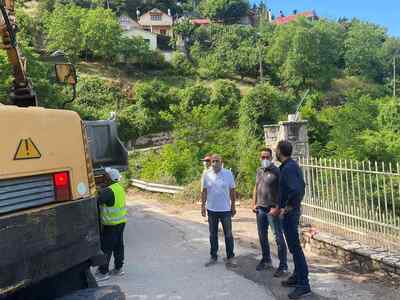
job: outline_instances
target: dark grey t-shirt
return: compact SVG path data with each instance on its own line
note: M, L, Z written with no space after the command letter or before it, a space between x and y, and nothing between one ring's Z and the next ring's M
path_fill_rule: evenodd
M256 186L257 200L256 207L263 207L268 208L274 206L278 206L279 202L278 203L279 191L279 180L280 172L279 168L273 165L266 169L262 168L257 168L256 181Z

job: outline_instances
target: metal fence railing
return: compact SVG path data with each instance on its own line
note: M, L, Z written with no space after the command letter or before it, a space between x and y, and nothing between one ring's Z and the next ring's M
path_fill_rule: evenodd
M399 164L371 162L361 162L346 160L339 160L308 158L302 158L298 161L302 167L307 185L305 198L303 204L303 222L312 224L317 227L337 235L343 235L352 239L361 241L371 246L383 248L389 250L400 249L400 168Z

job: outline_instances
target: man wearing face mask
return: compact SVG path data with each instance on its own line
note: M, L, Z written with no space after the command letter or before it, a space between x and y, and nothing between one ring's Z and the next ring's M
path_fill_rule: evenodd
M218 243L218 230L219 222L221 222L223 228L225 239L226 257L227 255L226 266L233 266L237 265L234 261L234 239L232 233L232 222L231 218L236 215L235 200L235 183L232 173L228 170L222 168L222 158L218 155L214 154L211 158L211 168L204 174L202 186L203 186L202 195L202 205L201 212L203 217L208 216L210 239L210 260L204 265L208 267L217 263Z
M287 263L287 250L282 228L282 222L278 214L275 213L279 210L279 179L280 173L279 168L274 165L272 161L272 151L270 148L266 148L261 151L260 156L261 167L257 169L256 182L253 193L253 210L256 214L259 239L262 251L262 258L256 268L257 272L268 268L272 268L272 263L268 238L268 229L270 225L273 231L278 250L278 255L280 262L279 266L274 275L274 277L280 277L287 273L288 268Z
M303 174L297 162L291 158L293 148L290 142L286 141L280 141L277 146L276 152L277 158L281 163L280 168L281 175L280 180L280 191L279 204L281 211L283 229L289 250L293 256L293 261L295 266L293 274L286 280L281 282L284 287L294 287L295 289L288 295L289 299L298 299L311 293L308 275L308 268L304 253L300 244L299 231L299 224L301 213L301 203L305 194L305 183Z

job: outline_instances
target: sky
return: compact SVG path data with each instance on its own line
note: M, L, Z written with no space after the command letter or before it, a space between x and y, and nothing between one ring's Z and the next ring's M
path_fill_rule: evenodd
M346 17L349 19L355 17L362 20L376 23L388 29L389 34L400 38L400 0L265 0L267 5L272 11L275 16L279 15L279 11L282 10L287 15L292 14L293 9L297 9L299 12L307 10L315 10L318 16L336 20L340 17ZM258 3L262 0L250 0L251 3Z

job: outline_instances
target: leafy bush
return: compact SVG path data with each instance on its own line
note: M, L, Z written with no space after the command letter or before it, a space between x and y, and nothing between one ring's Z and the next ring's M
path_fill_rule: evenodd
M195 74L195 70L191 63L185 56L185 55L179 52L175 52L173 55L171 64L174 69L175 73L178 75L185 76L189 76Z

